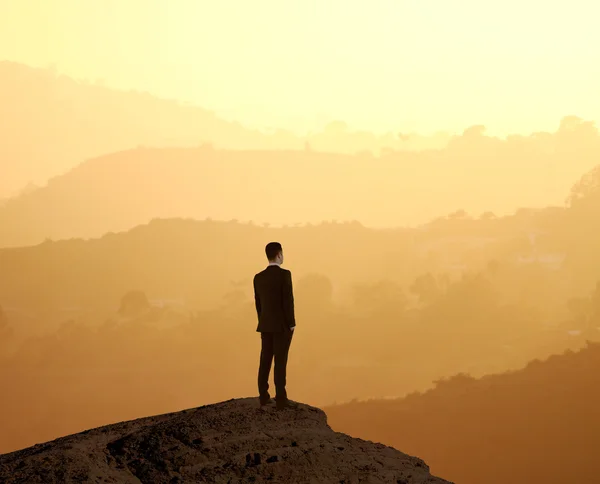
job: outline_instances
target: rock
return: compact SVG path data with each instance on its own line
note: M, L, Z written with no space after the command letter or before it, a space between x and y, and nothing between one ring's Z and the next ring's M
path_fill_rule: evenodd
M180 412L150 417L93 429L19 451L0 456L0 482L8 484L43 482L48 483L81 483L85 482L154 483L158 484L206 482L238 484L244 482L329 483L353 482L423 484L442 484L448 482L432 476L426 464L418 458L408 456L392 448L334 432L327 424L327 417L322 410L302 404L286 412L261 410L256 397L233 400Z

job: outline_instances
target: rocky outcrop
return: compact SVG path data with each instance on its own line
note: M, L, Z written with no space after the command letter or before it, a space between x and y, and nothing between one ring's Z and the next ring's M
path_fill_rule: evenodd
M256 398L233 400L174 413L139 419L94 429L0 456L0 482L9 484L22 483L202 483L263 483L399 483L440 484L448 482L431 476L427 465L420 459L406 455L390 447L355 438L330 430L324 411L302 404L297 408L278 411L272 406L260 407Z

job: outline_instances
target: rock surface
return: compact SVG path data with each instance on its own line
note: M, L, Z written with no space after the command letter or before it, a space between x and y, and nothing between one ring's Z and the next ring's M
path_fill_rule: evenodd
M277 412L274 406L260 407L256 398L233 400L174 413L139 419L94 429L0 456L0 482L8 484L19 483L204 483L337 483L367 483L440 484L448 482L431 476L427 465L420 459L406 455L392 448L334 432L327 424L327 417L322 410L305 405Z

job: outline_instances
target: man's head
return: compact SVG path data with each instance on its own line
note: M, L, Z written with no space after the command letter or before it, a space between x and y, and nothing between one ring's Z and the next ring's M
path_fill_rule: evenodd
M279 264L283 264L283 252L281 244L277 242L271 242L266 245L265 251L267 258L271 264L272 261Z

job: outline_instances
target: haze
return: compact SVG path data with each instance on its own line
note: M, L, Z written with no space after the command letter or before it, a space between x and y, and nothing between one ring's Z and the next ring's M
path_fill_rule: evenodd
M368 2L259 0L254 2L189 0L107 0L100 2L81 2L77 0L5 0L0 3L0 58L43 67L54 65L59 72L81 79L102 80L109 86L149 91L160 96L192 102L252 127L289 129L301 134L322 128L326 122L340 118L355 128L379 132L415 131L427 134L444 129L456 133L473 124L485 124L492 136L554 129L559 119L570 114L593 120L600 118L600 72L596 47L600 42L596 19L600 17L600 5L588 0L546 2L541 0L517 1L372 0Z
M363 2L39 1L0 2L0 390L0 452L8 452L96 426L255 394L259 350L252 280L266 265L266 242L280 241L293 276L297 325L289 359L288 390L291 399L328 408L333 429L392 445L426 460L434 474L465 484L598 482L600 464L600 130L597 6L592 2L371 1Z

